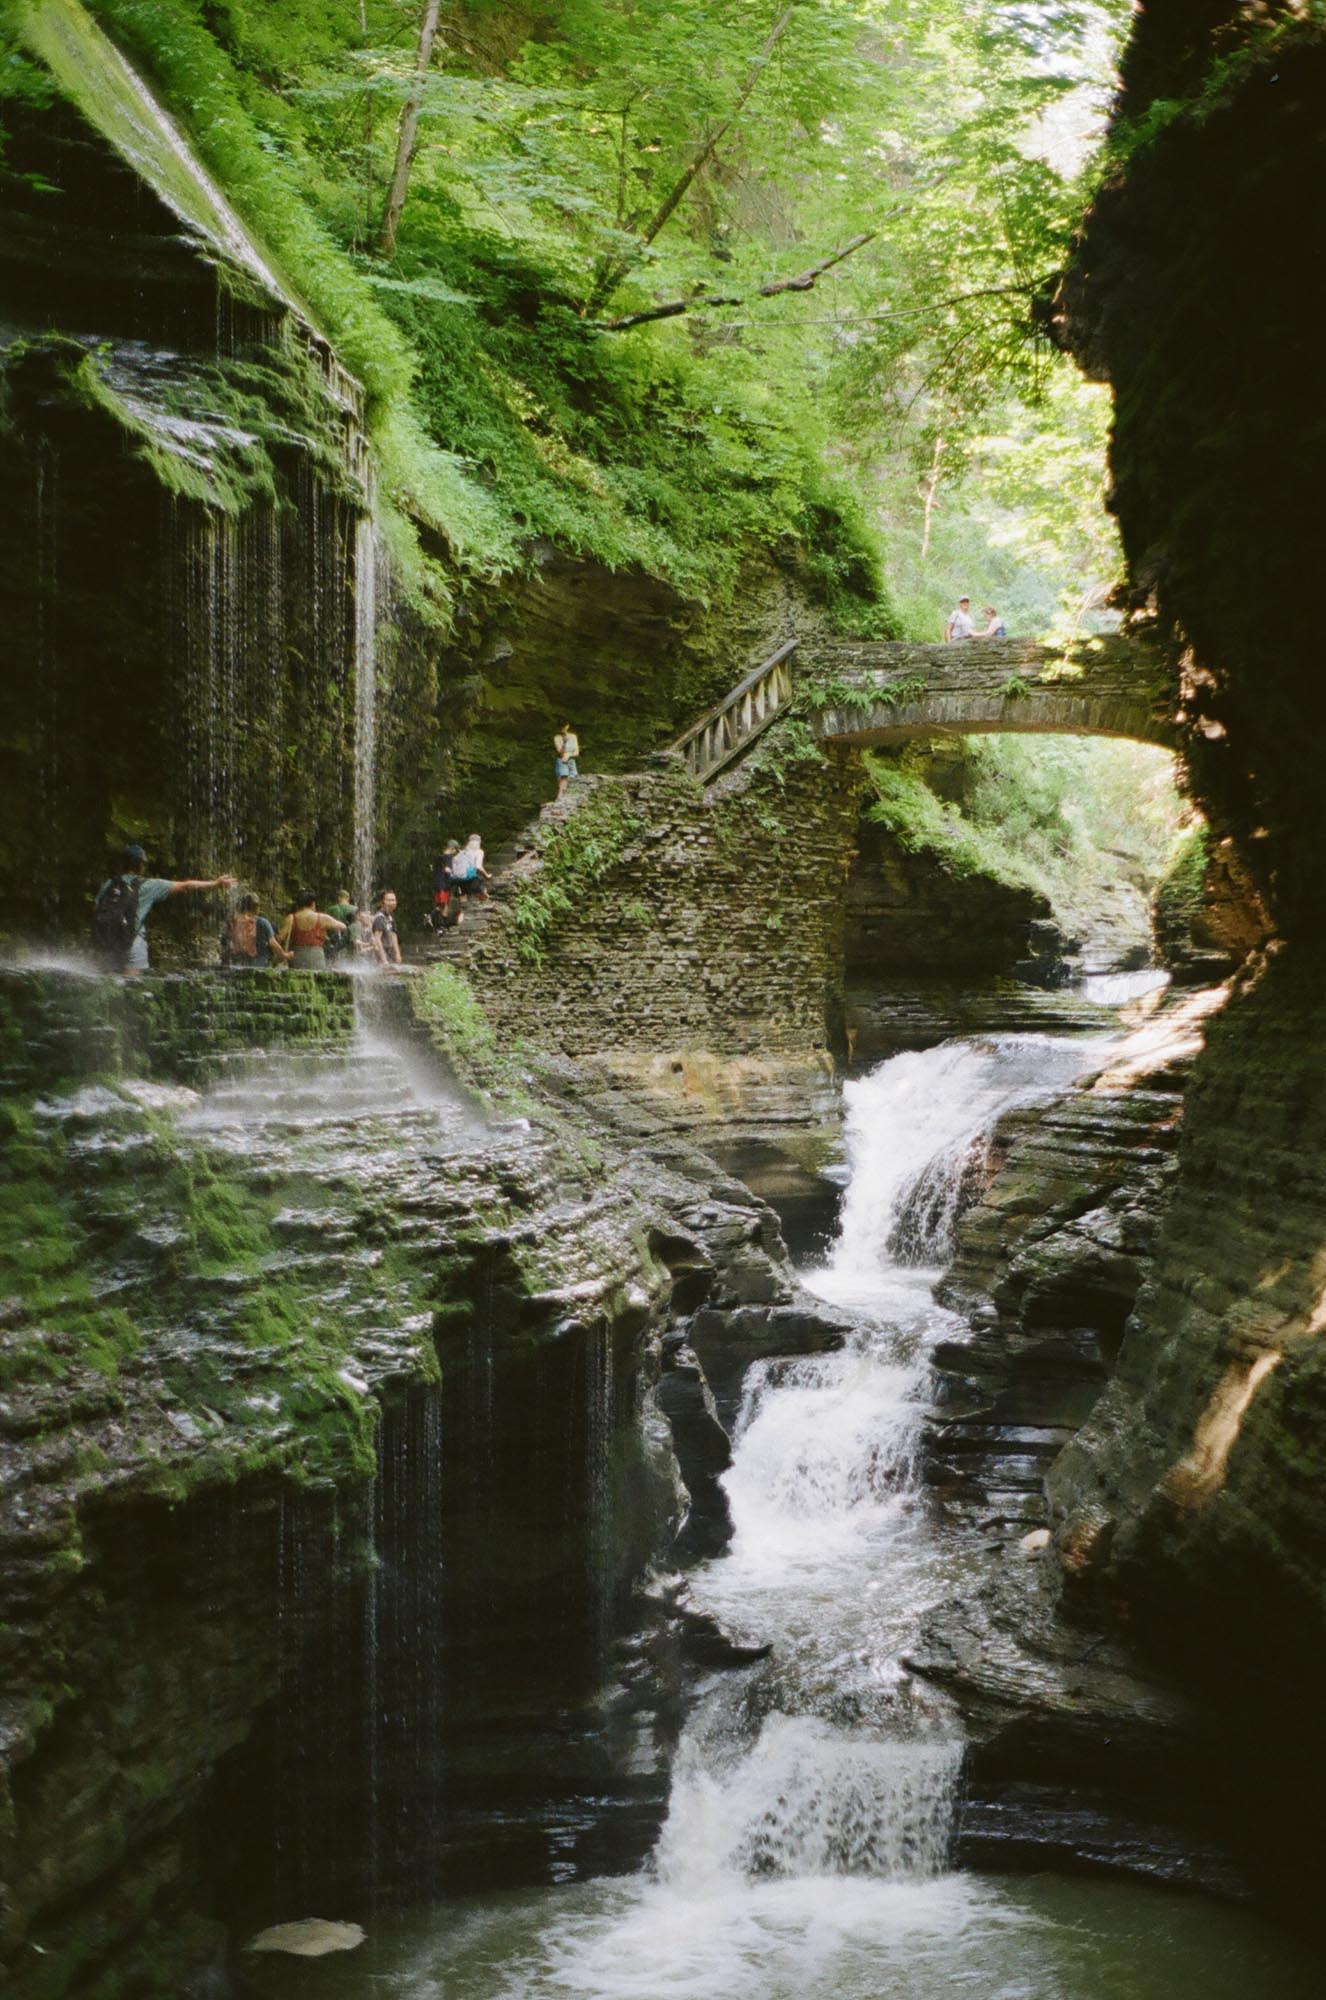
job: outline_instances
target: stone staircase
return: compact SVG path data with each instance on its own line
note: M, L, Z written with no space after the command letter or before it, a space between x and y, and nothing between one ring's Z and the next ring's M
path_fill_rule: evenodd
M485 859L491 879L487 901L472 897L462 901L463 922L426 935L419 955L427 962L446 961L463 962L491 925L503 921L522 878L536 863L553 831L568 822L593 794L599 783L616 781L590 776L574 780L564 796L545 803L535 818Z
M740 759L789 706L793 695L791 657L799 642L795 638L784 643L651 762L681 759L699 784L706 786ZM576 778L562 797L546 803L533 821L486 859L491 881L488 900L466 899L463 922L425 937L420 955L427 961L464 961L487 930L511 904L522 876L535 866L552 832L572 818L601 782L616 783L617 776Z

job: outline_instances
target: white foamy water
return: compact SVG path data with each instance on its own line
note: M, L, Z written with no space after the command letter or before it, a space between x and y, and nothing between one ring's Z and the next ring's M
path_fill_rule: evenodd
M1087 975L1081 982L1080 990L1084 998L1096 1004L1111 1007L1120 1007L1164 989L1172 982L1170 973L1160 969L1148 968L1136 972Z
M901 1054L844 1087L845 1133L849 1174L838 1239L825 1270L807 1274L814 1289L840 1302L877 1306L898 1280L898 1266L939 1266L947 1259L965 1185L982 1164L996 1119L1014 1106L1051 1095L1101 1063L1109 1043L1102 1038L1064 1038L1027 1034L949 1042L931 1050Z
M961 1161L1007 1107L1063 1087L1101 1061L1103 1044L1025 1036L956 1044L894 1059L848 1090L849 1181L840 1238L826 1267L808 1276L825 1295L853 1301L854 1329L841 1352L754 1366L747 1379L727 1488L736 1531L730 1551L695 1574L692 1598L739 1636L772 1641L773 1657L748 1670L715 1674L686 1727L674 1762L669 1813L650 1868L637 1876L458 1901L402 1919L343 1966L319 1965L316 1976L264 1968L261 1991L284 2000L363 2000L371 1991L398 2000L945 2000L1171 2000L1175 1994L1239 2000L1250 1990L1296 2000L1309 1992L1289 1954L1268 1961L1265 1940L1245 1919L1126 1885L999 1884L952 1872L949 1858L963 1752L961 1726L942 1695L913 1679L904 1662L926 1608L966 1587L968 1552L959 1536L934 1524L919 1477L918 1448L931 1347L959 1323L934 1303L927 1270L898 1262L899 1225L920 1181L936 1188L929 1250L936 1254L961 1196Z

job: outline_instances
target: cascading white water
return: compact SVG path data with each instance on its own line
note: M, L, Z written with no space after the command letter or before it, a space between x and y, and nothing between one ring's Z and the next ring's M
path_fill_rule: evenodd
M981 1164L995 1120L1014 1105L1066 1087L1100 1058L1102 1044L1093 1039L1065 1040L1039 1035L1013 1035L974 1041L953 1041L923 1052L901 1054L845 1087L846 1139L850 1175L842 1211L839 1236L822 1289L839 1299L870 1292L896 1263L934 1266L946 1260L969 1170Z
M826 1268L806 1275L822 1293L856 1302L855 1330L842 1352L756 1366L749 1374L727 1486L736 1529L731 1551L695 1575L693 1598L740 1636L772 1640L773 1656L750 1671L715 1675L687 1724L675 1760L668 1817L648 1872L470 1900L380 1923L362 1954L317 1966L320 2000L360 2000L369 1987L408 2000L795 2000L1084 2000L1170 2000L1175 1992L1228 2000L1258 1989L1261 1941L1232 1931L1210 1943L1222 1912L1117 1885L1001 1884L950 1871L950 1846L962 1756L962 1729L945 1700L909 1674L904 1659L927 1607L967 1587L971 1551L958 1534L932 1524L919 1477L918 1446L929 1350L959 1323L933 1302L928 1274L889 1249L918 1179L952 1185L948 1167L1011 1104L1063 1086L1099 1060L1102 1045L1029 1036L954 1045L892 1060L849 1090L849 1179L840 1239ZM303 2000L313 1989L272 1965L260 1990L275 2000ZM1276 2000L1307 2000L1291 1975Z
M376 862L377 773L377 548L375 520L371 508L356 517L354 572L354 679L355 713L353 815L353 892L362 908L371 902Z

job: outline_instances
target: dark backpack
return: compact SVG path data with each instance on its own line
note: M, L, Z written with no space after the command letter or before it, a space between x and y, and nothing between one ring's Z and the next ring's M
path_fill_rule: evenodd
M109 970L123 970L127 964L138 926L138 886L129 878L119 876L112 879L96 902L91 920L92 942L95 953Z

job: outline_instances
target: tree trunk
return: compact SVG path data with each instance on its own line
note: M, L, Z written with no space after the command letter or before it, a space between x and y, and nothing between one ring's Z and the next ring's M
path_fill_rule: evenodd
M421 19L414 80L400 116L394 167L376 250L377 255L388 258L394 254L400 220L407 194L411 169L417 143L418 120L424 93L424 83L431 61L437 33L441 0L427 0Z
M799 0L793 0L773 26L744 81L731 111L697 151L640 234L641 248L652 243L680 204L698 175L728 132L751 96L777 45L792 20ZM605 302L630 268L630 259L617 259L601 269L586 308L592 314Z
M925 561L928 556L931 540L932 524L940 478L942 453L945 447L943 437L936 437L931 469L926 484L924 495L924 521L920 552L921 561Z

